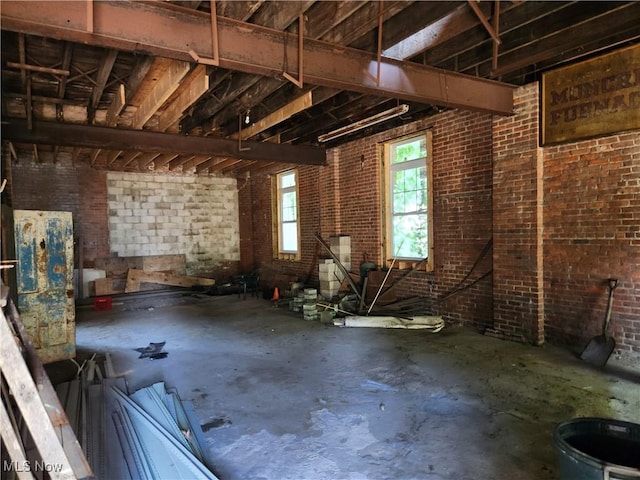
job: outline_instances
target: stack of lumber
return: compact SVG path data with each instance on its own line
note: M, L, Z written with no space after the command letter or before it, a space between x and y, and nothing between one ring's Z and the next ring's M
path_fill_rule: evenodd
M184 253L175 255L163 255L120 257L107 257L95 259L95 268L106 271L106 277L94 281L93 291L95 296L99 296L142 291L155 290L164 286L190 287L197 286L214 286L214 279L186 276L186 261Z

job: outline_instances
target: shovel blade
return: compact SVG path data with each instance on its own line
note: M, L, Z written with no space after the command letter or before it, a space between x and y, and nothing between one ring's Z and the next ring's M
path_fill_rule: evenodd
M601 335L592 338L583 351L580 358L585 361L596 366L601 367L606 364L615 347L615 340L611 337L605 337Z

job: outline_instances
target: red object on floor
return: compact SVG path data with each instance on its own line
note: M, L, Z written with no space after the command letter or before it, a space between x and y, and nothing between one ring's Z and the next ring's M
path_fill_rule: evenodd
M112 302L111 297L96 297L94 301L94 310L110 310L112 306Z

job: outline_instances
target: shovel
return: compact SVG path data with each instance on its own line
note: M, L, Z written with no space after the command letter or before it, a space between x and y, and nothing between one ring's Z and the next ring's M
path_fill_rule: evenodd
M610 321L613 299L613 293L618 283L617 279L610 278L608 281L609 295L605 319L603 326L602 334L591 339L583 351L580 357L583 360L596 366L601 367L605 365L615 347L615 339L607 336L607 332Z

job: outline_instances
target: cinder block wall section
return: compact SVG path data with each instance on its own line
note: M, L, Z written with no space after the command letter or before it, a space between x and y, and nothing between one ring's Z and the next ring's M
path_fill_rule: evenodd
M70 158L59 158L55 164L49 160L45 163L37 162L32 156L20 157L19 162L13 162L10 169L9 187L13 194L13 209L60 211L69 211L73 213L74 237L79 238L83 249L84 267L92 267L95 259L109 255L107 208L106 172L96 170L84 164L73 165ZM76 267L78 260L78 253L76 248Z
M118 172L109 172L107 178L109 233L112 254L120 256L175 254L185 254L187 263L187 274L194 275L220 273L221 268L233 274L240 259L240 248L237 180L233 178L188 176L154 175Z

